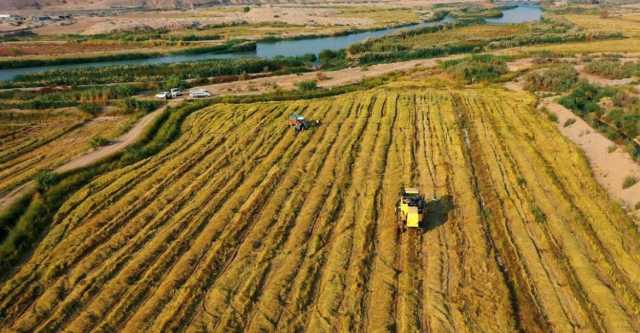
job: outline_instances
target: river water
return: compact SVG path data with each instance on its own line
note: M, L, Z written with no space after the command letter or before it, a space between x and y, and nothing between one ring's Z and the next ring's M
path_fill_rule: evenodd
M103 67L117 65L146 65L191 62L195 61L213 59L230 59L248 57L257 57L269 59L279 56L299 56L307 54L318 54L324 49L338 50L346 48L352 44L371 38L378 38L398 31L439 25L454 21L452 17L447 16L442 20L435 22L426 22L406 27L354 33L342 36L313 38L272 42L257 42L256 52L183 55L172 55L143 59L109 61L86 63L31 67L0 70L0 80L10 80L19 75L38 73L53 70L59 70L92 67ZM495 19L486 19L489 24L506 24L538 21L542 16L542 11L538 6L530 5L521 5L515 8L503 11L503 17Z

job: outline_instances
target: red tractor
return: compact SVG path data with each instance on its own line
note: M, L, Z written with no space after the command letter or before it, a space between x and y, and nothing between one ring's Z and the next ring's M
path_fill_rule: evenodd
M293 115L289 117L289 125L293 127L295 129L296 133L300 133L304 130L319 126L321 121L317 120L307 120L301 115Z

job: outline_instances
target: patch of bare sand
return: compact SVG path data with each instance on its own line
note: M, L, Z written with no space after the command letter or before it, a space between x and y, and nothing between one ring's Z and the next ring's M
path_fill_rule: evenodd
M507 62L507 66L510 72L511 71L519 71L523 70L530 69L534 64L531 58L521 58L523 59L514 60L516 61Z
M559 104L549 100L544 100L542 105L558 116L558 129L568 138L576 144L583 150L591 165L596 178L599 182L610 194L614 198L633 210L633 207L640 202L640 183L623 190L623 183L626 177L633 176L640 178L640 164L636 163L630 156L619 147L614 152L609 152L609 148L616 145L604 136L590 127L588 123L576 116L569 110ZM564 123L571 118L577 120L574 124L564 128Z

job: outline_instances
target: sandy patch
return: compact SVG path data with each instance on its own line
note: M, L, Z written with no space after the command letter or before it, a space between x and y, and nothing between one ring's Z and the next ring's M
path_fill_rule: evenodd
M529 69L534 66L534 64L531 58L521 58L523 59L514 60L516 61L507 62L507 66L510 72L511 71L518 71L525 70Z
M596 178L599 182L610 194L614 198L618 200L628 207L632 207L640 201L640 183L626 189L622 186L625 178L629 176L634 176L640 178L640 164L636 163L623 149L619 147L614 151L610 153L609 150L615 144L604 136L590 127L588 123L576 116L569 110L557 103L545 99L542 104L550 111L555 113L558 117L558 129L568 138L575 143L583 150L591 165ZM563 126L566 120L572 118L577 119L573 125L566 127Z

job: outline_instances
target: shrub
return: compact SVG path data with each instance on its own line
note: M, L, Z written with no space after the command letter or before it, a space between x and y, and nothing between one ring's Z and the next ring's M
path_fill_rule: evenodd
M451 60L442 62L441 65L445 70L457 79L469 83L474 83L484 81L493 81L497 79L502 75L507 73L508 69L504 58L490 55L473 55L473 56L461 59Z
M38 190L45 191L55 184L58 178L58 177L53 171L49 170L44 170L39 172L36 176L36 182L38 186Z
M4 88L44 86L53 85L68 85L111 84L121 82L150 82L162 83L171 77L176 77L180 80L186 80L231 75L238 75L244 72L249 73L260 73L266 71L277 73L290 73L298 71L306 71L310 69L309 62L310 56L304 57L277 57L273 59L216 59L185 63L146 65L122 65L97 68L81 68L66 70L57 70L20 76L11 81L0 82L0 86Z
M327 50L324 50L319 53L319 59L321 63L326 63L330 61L338 56L338 53L335 51L329 49L325 49Z
M94 115L98 113L102 110L102 106L92 103L83 103L78 106L81 110Z
M638 177L632 176L628 176L624 179L622 187L623 189L627 189L637 184L639 180Z
M305 80L307 81L302 81L297 83L296 85L299 91L309 91L314 90L318 88L317 83L316 81L312 80Z
M173 75L168 78L167 79L164 84L165 89L180 88L184 88L185 86L184 82L180 77L176 75Z
M110 144L110 141L107 139L103 137L99 136L95 136L90 140L90 144L92 148L96 148Z
M566 120L563 126L564 128L568 127L572 125L576 122L576 119L574 118L570 118Z
M603 97L613 97L617 92L616 88L606 87L602 87L590 84L589 82L580 81L572 92L568 95L560 99L560 104L576 112L581 116L594 112L601 112L602 110L598 103Z
M126 98L123 102L123 108L126 113L141 112L148 113L158 108L163 103L159 101L145 100L141 100L133 98Z
M574 67L570 65L560 65L532 73L526 76L525 81L525 89L532 91L542 91L563 92L572 88L578 82L578 74Z
M585 70L589 73L604 77L610 79L621 79L630 77L636 75L640 74L640 64L630 62L624 63L617 59L605 59L601 60L593 61L585 66Z

